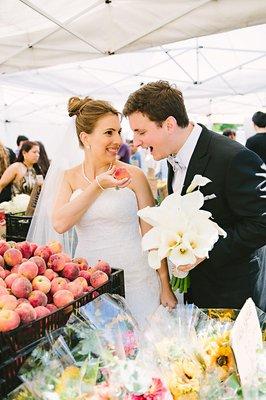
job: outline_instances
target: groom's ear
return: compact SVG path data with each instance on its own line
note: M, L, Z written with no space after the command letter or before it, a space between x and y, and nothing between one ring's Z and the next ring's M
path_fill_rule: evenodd
M164 124L168 132L170 133L174 131L177 125L176 119L172 116L169 116L164 122Z

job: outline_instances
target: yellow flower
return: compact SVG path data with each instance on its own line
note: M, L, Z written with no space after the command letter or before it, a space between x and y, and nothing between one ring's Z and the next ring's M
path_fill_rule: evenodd
M189 400L198 400L198 393L200 386L200 379L202 375L203 371L201 365L197 361L192 359L185 358L175 363L172 367L172 372L171 377L169 381L169 389L175 400L180 400L184 399Z
M73 365L72 366L68 366L63 372L57 383L55 390L58 394L62 394L63 392L67 391L67 387L72 385L74 382L72 381L78 381L76 380L80 379L80 369L77 367Z
M212 353L210 359L210 367L213 368L217 368L221 381L225 380L229 375L231 373L235 370L235 366L233 353L231 347L229 346L221 346L217 348L216 352Z

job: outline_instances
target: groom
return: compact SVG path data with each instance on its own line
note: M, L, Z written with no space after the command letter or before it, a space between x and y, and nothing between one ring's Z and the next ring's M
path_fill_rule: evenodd
M131 128L134 133L134 145L149 148L155 160L168 159L168 191L170 195L174 191L184 195L194 176L199 174L210 179L210 183L200 189L205 197L203 209L212 213L213 220L227 232L227 239L220 238L211 251L208 259L198 259L195 264L182 266L182 271L190 271L191 285L186 297L187 301L200 307L231 308L240 308L248 297L253 297L255 302L254 289L261 265L255 251L266 243L266 201L260 189L263 178L256 174L263 172L261 168L262 161L257 155L240 144L225 137L209 130L203 125L189 121L181 92L164 80L147 84L130 95L124 107L123 114L128 117Z

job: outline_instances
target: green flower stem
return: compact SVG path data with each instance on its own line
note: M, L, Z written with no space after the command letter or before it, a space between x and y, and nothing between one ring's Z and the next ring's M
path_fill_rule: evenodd
M174 276L173 275L170 281L170 283L171 287L174 292L178 289L180 293L187 293L188 290L190 286L190 276L188 275L184 278L178 278Z

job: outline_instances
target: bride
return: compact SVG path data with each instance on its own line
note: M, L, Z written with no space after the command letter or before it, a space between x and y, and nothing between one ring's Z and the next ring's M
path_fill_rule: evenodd
M75 257L82 256L88 260L89 265L93 265L100 259L104 259L114 268L124 268L125 280L125 296L132 313L142 328L145 324L146 317L154 312L160 303L173 309L177 301L169 285L169 278L167 265L165 260L157 271L149 267L146 254L142 252L141 243L141 236L149 230L150 226L138 220L137 210L154 204L152 193L144 173L137 167L123 163L117 160L117 153L121 143L121 130L118 112L106 101L73 97L69 100L68 109L70 116L76 116L75 124L80 147L84 150L84 159L82 163L65 171L54 205L52 219L54 228L60 235L75 226L78 242L75 253ZM115 179L113 175L117 167L126 167L131 178Z

